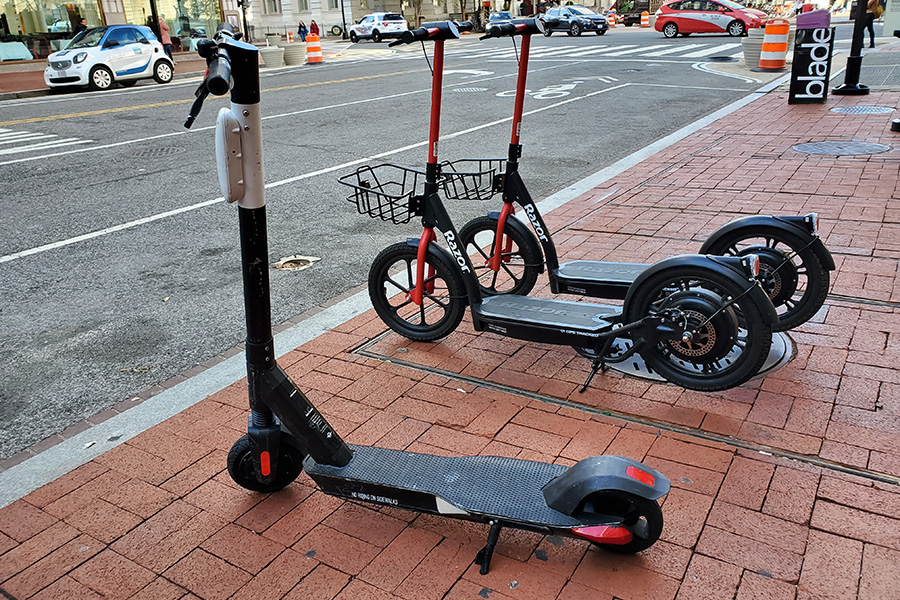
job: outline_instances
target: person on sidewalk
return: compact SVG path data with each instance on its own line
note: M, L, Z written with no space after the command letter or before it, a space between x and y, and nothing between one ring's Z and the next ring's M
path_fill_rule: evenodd
M172 46L172 41L169 32L169 27L165 20L165 15L161 14L159 18L159 23L160 41L163 46L165 52L174 65L175 62L173 57L171 48Z
M319 27L313 19L309 27L309 34L312 35L319 36Z
M874 29L875 11L879 4L879 0L868 0L867 5L867 10L865 16L865 26L869 34L870 40L870 48L875 48L875 34Z
M87 23L86 22L86 18L80 18L78 25L74 28L73 33L76 35L88 29Z
M306 42L306 37L309 31L307 27L304 22L300 19L298 27L298 34L300 38L301 42Z

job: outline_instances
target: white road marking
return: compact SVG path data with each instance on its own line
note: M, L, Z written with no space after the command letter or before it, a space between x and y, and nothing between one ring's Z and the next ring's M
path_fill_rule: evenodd
M728 43L715 46L711 48L697 51L688 54L680 55L683 58L702 58L717 53L723 53L743 45L740 43Z
M699 48L707 45L705 44L691 44L684 46L677 46L664 50L654 52L646 54L646 56L653 57L657 56L661 56L673 54L694 48Z

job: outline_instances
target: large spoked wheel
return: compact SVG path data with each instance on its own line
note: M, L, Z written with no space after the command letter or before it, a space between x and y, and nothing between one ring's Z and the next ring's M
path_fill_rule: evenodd
M574 22L571 26L570 31L570 35L575 37L579 37L581 34L581 28L579 24L575 23Z
M112 86L114 79L111 71L104 66L98 65L92 69L89 75L89 85L90 89L95 91L100 90L107 90Z
M264 493L271 493L279 491L295 480L301 473L304 456L301 451L284 442L280 443L279 457L277 463L277 471L270 483L262 483L257 479L252 454L250 439L248 435L244 435L236 441L229 452L227 459L227 467L229 474L235 483L248 490Z
M685 388L700 391L715 391L733 388L752 378L764 364L771 344L772 326L765 321L761 310L739 286L725 276L713 270L694 267L677 267L661 271L639 284L625 310L626 322L633 322L651 314L675 315L679 321L679 335L675 338L644 346L638 351L650 368L670 382Z
M744 23L738 20L734 20L728 24L727 29L728 35L735 37L743 36L746 30Z
M383 322L400 335L416 341L431 341L444 337L454 331L463 318L466 304L465 287L457 266L436 250L429 248L426 257L423 299L421 305L416 305L410 296L415 284L417 265L417 248L401 242L385 249L375 259L369 273L369 293L373 306Z
M604 515L608 515L620 518L623 526L627 528L632 534L632 540L626 544L607 544L593 543L597 546L609 551L624 554L630 554L642 551L653 545L660 537L663 527L663 517L662 512L657 502L625 492L599 492L588 496L585 502L584 511Z
M670 22L663 25L662 30L663 35L667 38L673 38L677 36L678 32L678 28L676 24L672 22Z
M830 284L830 274L814 251L801 239L784 232L760 231L737 231L734 237L724 238L707 249L711 254L741 256L755 254L760 257L760 282L778 312L778 323L773 328L777 331L786 331L802 324L812 318L825 302Z
M487 295L509 294L526 295L533 289L540 271L543 256L539 244L525 227L517 226L518 221L508 220L504 232L499 270L495 271L488 265L493 252L497 226L497 220L486 215L474 219L463 226L459 233L465 252L473 258L473 265L481 287L482 294Z
M154 67L154 80L158 83L163 84L171 82L173 78L173 69L171 64L165 60L158 60Z

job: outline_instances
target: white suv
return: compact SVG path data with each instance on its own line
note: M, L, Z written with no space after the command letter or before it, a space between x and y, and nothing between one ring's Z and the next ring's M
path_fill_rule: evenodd
M349 28L349 37L351 42L355 43L364 38L370 38L377 43L386 38L399 38L403 32L408 30L407 21L398 13L372 13L361 18Z
M127 25L112 25L85 30L78 34L63 50L50 54L44 76L45 84L51 88L67 86L88 86L94 90L109 89L115 82L128 88L141 79L151 78L160 83L169 83L173 77L173 64L152 31L147 26Z

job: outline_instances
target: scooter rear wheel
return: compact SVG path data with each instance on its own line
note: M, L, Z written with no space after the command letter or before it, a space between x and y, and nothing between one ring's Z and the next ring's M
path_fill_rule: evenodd
M649 367L670 382L685 388L700 391L715 391L733 388L752 378L765 363L771 343L772 328L755 302L731 279L711 269L691 267L675 267L661 271L642 282L624 311L627 322L635 322L646 316L673 309L681 311L690 340L672 339L646 345L638 351Z
M409 296L415 286L417 258L417 248L401 241L385 249L376 258L370 270L368 279L370 299L377 313L385 324L400 335L416 341L432 341L446 336L454 331L463 318L467 301L465 284L459 273L459 268L438 251L429 246L426 254L425 277L425 289L421 305L416 305Z
M585 500L585 511L606 515L610 515L622 518L623 524L632 534L632 540L626 544L604 544L593 542L597 547L613 552L623 554L630 554L642 551L653 545L660 537L663 527L663 517L661 509L656 501L644 498L630 493L606 491L593 494Z
M830 274L814 251L802 240L785 232L741 230L733 237L723 238L707 249L711 254L741 256L752 254L759 254L761 271L758 279L775 306L779 319L773 330L785 331L800 325L812 318L825 302L830 283Z
M504 235L511 243L509 251L502 251L499 271L494 271L487 262L492 258L498 220L488 216L480 216L465 224L458 233L465 251L470 257L474 255L473 266L483 294L488 296L504 294L527 295L533 288L537 280L543 260L543 256L539 244L526 228L520 225L518 221L508 220L504 229Z
M277 465L277 470L271 482L267 483L260 482L257 477L253 459L250 439L248 435L244 435L236 441L229 452L227 459L227 468L230 476L239 486L252 491L264 493L271 493L281 490L295 480L301 474L304 456L301 451L286 443L281 443Z

